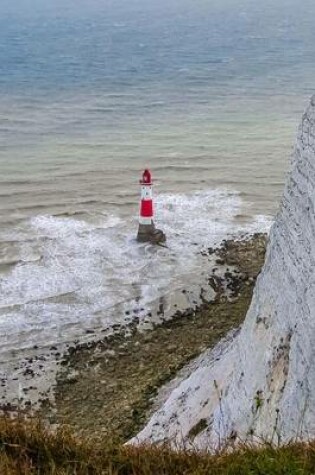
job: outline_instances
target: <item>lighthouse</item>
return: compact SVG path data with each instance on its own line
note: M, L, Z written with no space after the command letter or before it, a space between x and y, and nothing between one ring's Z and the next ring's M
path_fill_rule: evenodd
M139 217L139 225L137 239L140 242L150 242L158 244L166 241L166 237L163 231L156 229L153 218L154 218L153 194L152 189L153 185L151 173L148 169L145 169L142 175L142 179L140 180L141 192L140 210Z

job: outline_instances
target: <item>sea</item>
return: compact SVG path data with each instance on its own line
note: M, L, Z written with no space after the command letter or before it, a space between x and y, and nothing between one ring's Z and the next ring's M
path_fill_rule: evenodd
M9 358L17 351L59 343L98 338L111 328L127 328L134 320L148 328L161 312L167 318L178 309L197 305L201 288L206 284L210 269L204 250L228 238L268 231L278 209L300 118L314 89L315 67L315 1L309 0L187 0L0 0L0 326L1 352ZM154 181L155 222L167 234L167 247L136 243L139 205L139 180L144 168L150 168Z

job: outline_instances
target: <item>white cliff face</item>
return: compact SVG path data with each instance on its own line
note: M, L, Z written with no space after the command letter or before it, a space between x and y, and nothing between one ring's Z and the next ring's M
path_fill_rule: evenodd
M252 435L277 442L299 437L315 437L315 95L302 119L290 172L285 189L280 211L272 228L264 267L257 281L251 305L241 330L220 354L219 359L209 358L173 391L165 403L154 415L142 432L134 439L132 443L171 441L174 445L189 444L201 449L217 447L229 440L248 440Z

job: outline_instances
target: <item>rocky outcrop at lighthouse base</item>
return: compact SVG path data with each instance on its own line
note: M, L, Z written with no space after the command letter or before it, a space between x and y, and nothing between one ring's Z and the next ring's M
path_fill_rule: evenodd
M161 230L156 228L154 223L152 219L152 223L148 225L146 224L142 224L140 223L138 228L137 241L140 242L149 242L153 244L158 244L167 242L166 241L166 237L165 233Z
M199 449L210 449L219 447L228 442L242 441L257 438L278 443L297 438L315 438L315 96L303 117L280 210L271 231L265 264L256 284L252 302L244 323L238 335L230 342L202 358L198 367L174 389L162 407L155 413L146 427L133 439L132 443L169 441L178 447L184 444Z

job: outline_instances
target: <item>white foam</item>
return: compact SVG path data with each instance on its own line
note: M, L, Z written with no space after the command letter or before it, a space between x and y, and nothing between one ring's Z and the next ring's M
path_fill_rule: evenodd
M224 190L211 190L189 194L163 194L156 198L156 220L166 232L168 249L137 243L134 238L137 230L137 216L125 221L114 215L96 217L94 224L68 217L36 216L5 239L13 241L19 263L0 278L0 332L5 342L5 348L36 345L41 346L73 340L84 336L87 329L101 330L115 323L130 321L132 315L144 318L155 302L164 295L164 306L171 308L172 293L184 288L195 289L196 296L208 273L207 262L199 253L202 247L215 245L228 236L237 232L265 230L270 224L265 217L257 217L245 226L238 223L235 219L245 206L238 193ZM193 292L187 295L187 306L194 300Z

